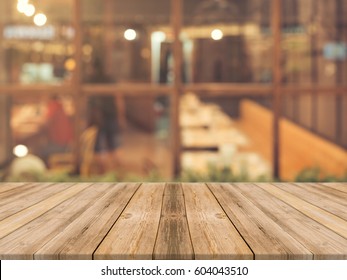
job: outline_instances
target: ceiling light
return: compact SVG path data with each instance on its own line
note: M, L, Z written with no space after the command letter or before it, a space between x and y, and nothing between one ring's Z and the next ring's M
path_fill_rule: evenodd
M137 35L136 31L133 29L127 29L124 33L124 38L129 41L135 40Z
M18 12L23 13L25 12L26 6L29 4L26 2L18 2L17 4L17 8Z
M35 15L34 20L35 25L40 26L42 26L46 24L47 20L47 19L46 15L42 13L39 13Z
M223 37L223 32L219 29L214 29L211 33L211 38L214 40L221 40Z
M25 7L24 14L29 17L33 16L35 12L35 8L34 5L30 4L27 4Z

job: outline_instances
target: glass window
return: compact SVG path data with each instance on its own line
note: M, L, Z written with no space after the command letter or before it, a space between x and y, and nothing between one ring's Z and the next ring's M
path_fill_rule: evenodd
M158 1L153 0L149 1L119 1L121 0L111 1L82 0L83 40L83 76L86 84L94 81L90 78L93 72L97 67L94 63L101 63L101 68L109 78L110 82L138 82L155 83L164 82L165 78L161 77L161 72L163 67L168 68L167 63L171 63L170 43L172 40L172 34L170 24L170 0Z
M346 29L347 23L345 15L347 11L347 3L345 0L331 1L299 1L285 0L283 3L283 12L282 41L284 66L283 70L284 74L284 82L287 84L307 84L330 85L337 85L346 84L347 80L347 35Z
M270 18L269 13L271 1L258 1L252 0L242 1L222 0L224 1L206 0L203 1L193 0L184 1L184 25L181 36L185 58L184 69L185 79L187 82L200 83L208 83L212 82L223 83L269 83L272 79L272 57L271 53L272 45L272 38L270 30Z
M28 154L31 158L35 157L34 162L41 162L38 172L31 170L31 166L23 161L23 167L22 165L16 174L10 174L11 180L44 180L44 169L49 168L55 170L71 172L74 168L74 157L73 153L74 135L74 127L75 109L72 97L67 95L49 94L37 96L20 95L12 97L11 102L10 123L12 135L12 143L11 151L13 148L14 157L19 158L25 157ZM26 170L29 176L40 176L36 178L26 178Z
M283 99L283 109L286 119L280 122L280 143L281 147L280 154L281 158L280 163L281 176L283 180L302 180L306 181L319 180L333 180L337 178L342 179L345 173L345 166L343 160L346 146L347 148L346 111L347 98L343 96L338 97L331 92L321 92L317 91L313 95L309 93L303 94L296 94L294 92Z
M170 98L166 95L149 95L138 94L131 96L93 94L88 97L86 115L86 121L87 125L82 135L92 129L96 129L93 162L90 162L90 174L95 175L108 173L113 174L119 180L131 181L138 180L164 180L172 177L172 173L171 122Z
M180 118L182 149L181 160L184 180L203 181L250 181L269 180L272 175L272 134L271 101L270 97L230 97L226 96L212 97L203 97L191 92L182 96L180 106Z
M74 35L74 30L71 25L72 19L72 1L65 0L61 1L48 0L46 1L37 1L11 0L9 1L1 1L0 5L0 70L0 84L61 84L70 82L75 65L73 57L74 53L73 41Z

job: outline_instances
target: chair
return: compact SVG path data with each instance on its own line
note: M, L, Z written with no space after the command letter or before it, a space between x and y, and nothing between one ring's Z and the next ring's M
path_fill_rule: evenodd
M98 131L97 127L93 126L91 126L86 129L82 134L80 138L80 174L83 176L87 176L91 175L94 159L94 151L95 143Z
M79 159L80 175L85 176L90 176L93 170L94 154L94 148L98 129L94 126L91 127L89 127L81 134L78 145L79 145L79 154L80 158ZM67 152L65 153L58 153L52 154L49 158L49 166L51 170L55 171L60 170L69 171L73 171L76 165L75 156L72 152Z

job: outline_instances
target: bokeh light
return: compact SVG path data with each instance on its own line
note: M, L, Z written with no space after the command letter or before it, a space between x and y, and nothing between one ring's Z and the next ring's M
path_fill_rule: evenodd
M23 13L24 13L27 5L28 5L27 1L19 1L17 4L17 8L18 12Z
M133 29L127 29L124 33L124 37L126 40L131 41L136 39L137 35L136 31Z
M33 16L35 12L36 9L35 9L34 5L30 4L28 4L25 6L24 13L25 15L29 17Z
M42 13L39 13L35 15L34 19L34 23L38 26L42 26L46 24L47 20L47 19L46 15Z
M24 145L18 145L16 146L15 146L13 150L13 154L17 157L25 157L28 153L28 148Z
M214 40L221 40L223 37L223 32L219 29L214 29L211 33L211 38Z

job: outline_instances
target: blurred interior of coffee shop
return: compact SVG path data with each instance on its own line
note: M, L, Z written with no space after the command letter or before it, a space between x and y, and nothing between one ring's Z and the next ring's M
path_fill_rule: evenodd
M126 0L0 0L0 181L267 181L347 181L347 0Z

